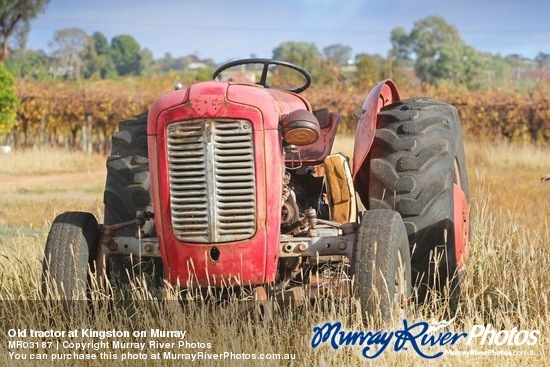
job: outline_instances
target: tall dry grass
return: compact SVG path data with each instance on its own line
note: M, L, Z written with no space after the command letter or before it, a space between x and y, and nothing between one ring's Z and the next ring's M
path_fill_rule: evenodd
M68 210L81 210L93 212L101 218L103 210L102 205L102 194L105 181L105 157L98 155L89 156L81 153L72 153L61 150L24 150L0 156L5 161L0 167L0 195L2 202L0 209L0 243L4 237L3 232L12 232L16 229L43 232L45 223L51 222L56 215Z
M63 149L39 148L29 148L14 151L8 154L0 154L0 158L3 162L0 166L0 177L5 175L14 176L25 176L67 173L94 172L104 169L105 165L105 156L95 153L89 155L80 151L71 151Z
M541 330L538 345L526 348L514 347L475 346L477 350L501 349L533 352L534 356L445 356L430 362L419 357L412 350L396 352L388 351L378 359L369 361L360 356L360 350L347 347L337 351L325 346L314 349L310 347L312 328L327 321L341 321L348 330L375 329L374 325L362 326L358 305L348 299L322 299L314 305L307 305L276 316L271 320L259 319L256 313L241 313L241 301L233 300L222 305L188 301L182 305L174 301L163 303L149 301L154 293L137 283L132 291L135 302L115 305L97 304L93 314L70 319L64 316L62 305L57 304L4 302L0 315L3 331L10 327L68 330L79 327L100 330L147 330L156 328L187 331L186 341L212 343L212 348L205 351L217 353L288 353L297 355L294 361L265 361L262 366L332 366L365 365L409 366L415 365L454 366L515 366L525 364L536 366L548 366L550 308L548 299L550 286L550 227L548 222L550 206L550 183L540 183L540 175L550 170L550 148L487 143L466 143L472 210L472 250L463 287L463 295L457 307L452 331L469 331L473 325L491 323L496 330L512 329ZM33 199L21 197L18 204L28 207L27 218L20 218L20 225L12 221L2 226L0 250L0 301L40 299L39 288L41 268L40 262L46 234L57 204L48 203L51 194L46 187L43 192L35 191ZM440 303L415 308L408 317L411 322L450 319L449 309ZM180 366L183 362L173 360L128 362L104 360L92 365L145 365ZM101 191L84 194L80 208L99 214L101 195ZM2 335L0 345L0 365L27 366L38 365L29 360L16 363L9 359L6 337ZM258 361L203 361L195 365L214 366L225 365L258 366ZM349 140L340 138L335 148L351 155ZM41 365L72 366L81 364L73 360ZM79 188L69 186L64 191L69 198ZM91 187L103 186L103 177L98 177ZM165 293L180 297L174 288L167 287ZM46 206L51 212L39 209L35 206ZM44 202L34 204L40 196ZM69 199L64 205L74 205ZM443 348L433 348L434 353ZM399 327L398 323L388 329Z

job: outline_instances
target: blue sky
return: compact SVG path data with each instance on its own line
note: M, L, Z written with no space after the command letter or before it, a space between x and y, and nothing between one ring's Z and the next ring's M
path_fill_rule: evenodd
M391 47L389 37L392 29L401 25L408 33L416 21L432 15L441 16L457 27L464 41L478 50L505 55L516 53L532 58L540 52L550 53L550 1L546 0L349 0L178 0L88 0L52 0L45 12L32 22L27 47L50 52L49 44L56 30L76 27L84 29L89 35L98 30L109 39L120 34L131 34L143 48L149 48L157 59L169 51L175 58L193 53L202 58L212 58L217 62L248 57L253 53L260 57L271 57L273 48L285 41L301 41L314 42L320 50L329 45L339 43L351 46L354 53L378 53L385 56Z

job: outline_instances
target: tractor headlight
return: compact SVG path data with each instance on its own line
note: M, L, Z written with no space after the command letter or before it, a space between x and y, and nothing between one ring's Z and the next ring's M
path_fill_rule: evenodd
M310 112L306 110L296 110L289 114L282 116L281 123L283 139L288 143L298 146L302 146L312 144L318 140L320 133L320 126L316 117Z

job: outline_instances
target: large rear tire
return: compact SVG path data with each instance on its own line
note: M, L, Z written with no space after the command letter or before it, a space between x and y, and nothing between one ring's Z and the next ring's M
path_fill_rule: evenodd
M47 238L42 267L42 294L47 298L55 298L59 297L64 300L86 300L89 292L91 279L89 271L93 274L99 239L99 232L97 220L92 214L83 212L67 212L57 216L52 225Z
M396 212L391 210L370 210L364 213L358 230L356 243L351 261L351 272L354 277L353 281L354 287L353 293L360 302L363 314L371 316L384 322L390 322L396 319L402 319L405 315L408 301L411 295L412 286L409 247L406 230L400 215Z
M119 131L112 135L112 151L107 160L107 176L104 194L104 203L105 207L104 220L105 224L112 225L135 220L137 211L152 211L151 185L148 154L147 135L147 113L143 113L134 117L119 123ZM121 285L127 284L134 275L145 275L154 279L162 278L162 261L158 258L145 258L140 259L123 256L113 256L109 259L107 272L110 280L116 284ZM117 231L116 236L135 236L138 230L137 226L129 226ZM153 221L148 221L142 229L143 236L148 237L155 236L155 229Z
M104 216L105 224L111 225L134 220L136 216L136 212L140 210L147 210L151 204L151 185L149 171L149 165L147 145L147 112L119 123L119 131L112 135L112 151L107 160L107 176L104 197L105 211ZM137 227L127 227L117 231L118 235L132 236L136 234Z
M464 234L468 242L468 221L455 221L455 185L460 188L468 202L468 183L462 135L456 109L451 105L431 99L423 98L399 101L383 108L378 115L376 136L370 154L369 209L387 208L395 210L401 214L409 237L414 282L419 286L418 291L419 301L423 301L430 289L452 298L459 294L458 260L456 254L455 234Z

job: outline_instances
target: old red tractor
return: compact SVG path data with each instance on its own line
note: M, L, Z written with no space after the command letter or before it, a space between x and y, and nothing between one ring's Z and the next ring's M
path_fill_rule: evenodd
M331 152L340 117L322 106L314 106L299 93L309 87L312 78L306 70L290 63L267 59L248 59L228 63L215 70L213 80L172 91L158 99L147 113L122 122L112 138L112 152L107 161L108 172L104 196L105 212L104 225L99 225L91 213L67 212L56 217L46 243L44 265L44 288L54 288L65 298L85 298L90 270L122 276L135 265L151 263L158 277L180 288L233 287L252 289L281 289L297 284L306 285L325 269L340 268L350 277L354 293L367 313L386 313L409 302L413 287L422 298L428 288L457 290L459 275L468 257L469 239L468 187L461 129L454 106L426 98L401 100L396 85L390 80L381 81L367 96L358 117L353 160ZM295 72L301 79L297 87L274 87L278 83L298 80L294 77L285 78L283 71ZM250 77L243 77L243 70L255 70Z

